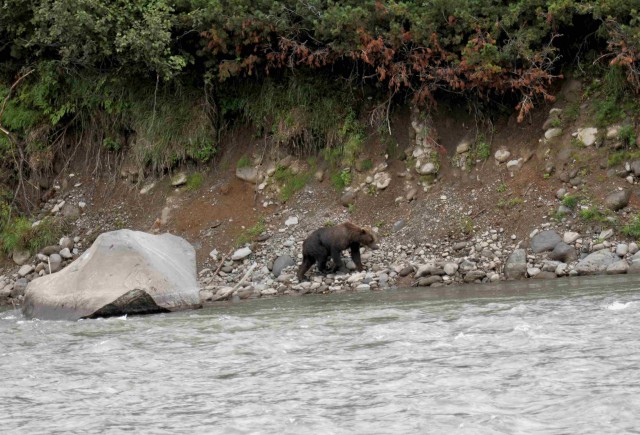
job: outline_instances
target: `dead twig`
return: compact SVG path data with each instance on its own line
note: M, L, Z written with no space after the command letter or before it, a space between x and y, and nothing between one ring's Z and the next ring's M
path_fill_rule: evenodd
M233 249L231 249L222 259L219 265L213 275L213 276L217 276L219 272L223 266L228 257L230 256L233 251Z

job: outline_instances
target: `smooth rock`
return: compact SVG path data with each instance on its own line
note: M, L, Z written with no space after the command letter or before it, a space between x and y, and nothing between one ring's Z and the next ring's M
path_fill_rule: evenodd
M66 259L70 259L73 258L73 254L71 252L69 248L65 248L61 250L60 250L59 254L62 258Z
M373 182L377 189L379 190L383 190L387 188L390 184L391 182L391 177L389 173L385 172L379 172L381 173L376 173L373 178Z
M616 255L618 255L620 257L624 257L629 251L629 245L625 244L618 244L616 247Z
M20 277L24 277L34 271L34 267L30 264L26 264L22 266L21 266L19 270L18 271L18 276Z
M465 274L464 279L465 282L473 282L480 279L484 278L486 275L485 271L479 270L473 270Z
M291 216L285 221L285 225L287 226L291 226L296 225L299 223L298 217L296 216Z
M609 265L606 269L606 274L610 275L619 274L626 274L629 268L629 265L626 260L619 260Z
M169 234L156 235L128 230L121 230L101 234L87 251L71 264L57 273L44 276L29 283L22 308L25 317L43 319L64 319L75 320L87 317L103 317L115 315L163 312L199 306L200 300L196 272L195 251L192 245L182 238Z
M231 259L235 261L244 259L250 255L251 255L252 251L249 247L244 247L235 251L232 256Z
M506 262L504 268L505 275L507 279L520 279L525 278L527 270L527 260L526 251L523 249L517 249L511 253Z
M30 251L14 250L12 254L12 259L16 265L23 266L31 257Z
M579 275L592 275L604 273L609 266L615 262L619 261L619 257L613 253L607 250L600 250L589 255L585 258L579 261L575 268Z
M568 263L577 259L577 255L576 251L574 247L562 241L557 244L549 255L549 258L552 260L559 261L564 263Z
M500 163L504 163L508 161L511 155L510 151L506 149L500 149L495 152L494 157L496 161Z
M576 232L572 232L568 231L570 232L565 232L563 236L563 242L567 244L571 244L573 243L580 238L580 234Z
M295 266L296 262L289 254L285 254L280 256L274 261L273 266L272 272L275 277L279 277L283 269L291 266Z
M628 205L631 195L631 189L625 189L623 190L617 190L607 195L605 199L605 205L610 209L614 211L620 210Z
M20 278L15 281L15 282L11 291L10 294L12 298L16 298L25 294L26 289L28 286L28 282L26 278Z
M172 177L171 181L171 185L175 187L180 186L186 183L187 181L187 174L183 172L180 173Z
M236 168L236 177L242 180L253 184L257 184L262 181L258 169L254 167L249 166L245 167Z
M49 273L55 273L61 270L62 268L62 257L58 254L52 254L48 259L48 264L50 265L50 269Z
M546 230L538 233L532 238L531 243L531 248L534 253L539 253L548 251L552 251L558 243L562 242L562 240L556 232L552 230Z
M418 280L417 282L417 286L423 287L427 286L431 286L432 284L441 282L443 281L441 276L437 275L433 275L431 276L423 277Z
M597 140L598 129L594 127L589 127L583 128L578 129L577 135L577 139L581 142L586 146L591 146L595 144Z
M561 136L563 132L563 129L561 128L551 128L545 132L545 138L549 140L550 139Z

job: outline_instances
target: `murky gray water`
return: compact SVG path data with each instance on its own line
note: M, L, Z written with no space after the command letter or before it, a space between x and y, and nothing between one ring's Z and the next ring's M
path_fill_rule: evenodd
M15 311L0 312L0 432L5 433L178 433L407 434L411 433L600 434L640 433L640 277L515 283L500 287L466 287L439 291L417 290L259 300L196 311L162 315L73 322L26 321Z

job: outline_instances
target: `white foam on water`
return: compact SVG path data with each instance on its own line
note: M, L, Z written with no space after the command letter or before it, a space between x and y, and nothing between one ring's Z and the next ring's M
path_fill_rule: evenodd
M607 311L608 310L615 311L623 310L629 307L632 303L633 302L628 302L624 303L616 301L606 306Z

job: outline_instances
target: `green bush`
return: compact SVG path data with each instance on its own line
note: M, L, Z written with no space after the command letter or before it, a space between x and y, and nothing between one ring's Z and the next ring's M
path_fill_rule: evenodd
M44 218L38 225L34 226L31 221L23 217L16 217L5 224L0 235L0 240L3 250L10 255L15 250L26 250L33 254L37 253L41 249L46 246L56 244L60 238L68 229L67 223L63 220L56 218Z
M622 233L626 235L634 238L638 240L640 240L640 215L637 215L633 220L632 222L622 227Z

